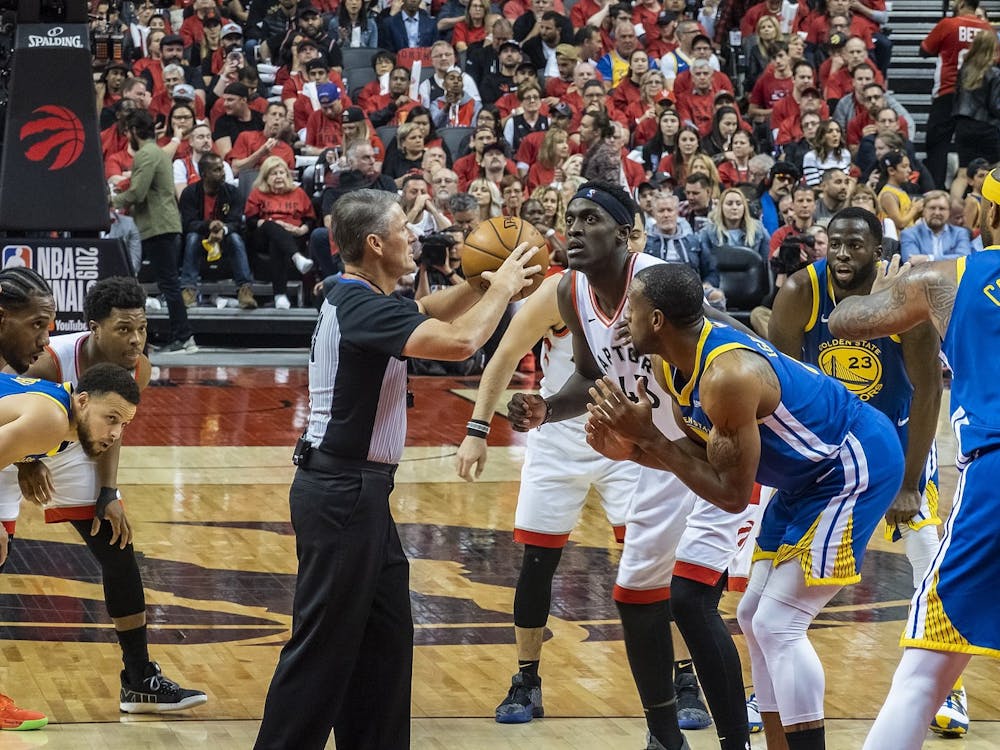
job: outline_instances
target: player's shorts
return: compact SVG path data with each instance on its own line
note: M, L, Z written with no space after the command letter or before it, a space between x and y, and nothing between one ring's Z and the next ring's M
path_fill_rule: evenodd
M1000 519L996 511L1000 496L1000 450L993 450L973 458L959 475L955 498L942 541L928 571L913 597L905 630L900 641L902 646L1000 657L1000 598L990 594L1000 575Z
M938 513L939 497L938 457L935 441L932 445L919 484L919 488L921 495L921 503L918 512L904 525L914 531L918 530L926 526L934 526L942 524ZM902 531L899 524L884 523L884 533L886 540L895 542L902 539Z
M898 492L903 475L903 453L891 423L884 415L872 408L866 408L852 426L835 462L830 460L830 469L806 489L793 492L779 490L770 501L763 516L754 560L771 559L775 566L798 557L807 585L847 585L861 581L861 567L866 545Z
M739 514L729 513L696 496L674 474L641 466L639 479L636 485L614 592L614 600L625 603L648 603L669 599L671 578L675 573L694 580L714 585L728 568L737 554L741 538L745 541L752 539L750 520L756 511L756 505Z
M727 585L725 590L735 592L745 592L753 561L757 535L760 529L760 522L767 504L774 492L774 488L761 486L755 483L753 496L747 509L748 513L742 520L742 524L737 530L737 540L738 548L728 567Z
M95 461L85 454L80 443L74 442L65 450L43 460L52 475L53 492L52 500L45 506L44 513L46 523L76 520L88 520L94 517L96 500L99 490ZM13 508L13 518L16 518L21 495L17 479L17 470L15 466L9 466L0 471L0 520L6 520Z
M613 461L598 454L586 442L585 419L581 418L546 424L529 432L514 523L514 540L520 543L551 548L562 548L579 519L588 492L592 485L600 495L603 508L619 542L623 541L629 507L640 469L637 464L627 461Z

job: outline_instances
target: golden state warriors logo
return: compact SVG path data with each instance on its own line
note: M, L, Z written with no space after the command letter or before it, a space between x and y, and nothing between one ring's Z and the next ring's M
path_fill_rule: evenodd
M863 401L868 401L883 389L882 377L883 369L880 357L881 353L880 349L870 342L835 339L821 344L818 359L818 364L822 372L837 379L851 392L856 395Z

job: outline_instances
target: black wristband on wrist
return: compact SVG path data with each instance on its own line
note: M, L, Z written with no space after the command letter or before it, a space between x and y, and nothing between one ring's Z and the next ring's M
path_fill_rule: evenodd
M98 497L95 504L95 516L102 520L104 519L107 506L112 502L118 499L118 492L116 488L110 487L101 487Z
M488 436L490 429L489 423L483 420L470 419L467 425L467 435L484 439Z

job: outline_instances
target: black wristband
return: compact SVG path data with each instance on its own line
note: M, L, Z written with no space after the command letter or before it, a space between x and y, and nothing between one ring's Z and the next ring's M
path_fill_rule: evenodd
M484 439L488 436L490 429L489 423L483 420L470 419L467 425L467 435L473 437Z
M116 488L110 487L101 487L98 497L95 503L95 516L100 519L104 519L107 506L112 502L118 499L118 492Z

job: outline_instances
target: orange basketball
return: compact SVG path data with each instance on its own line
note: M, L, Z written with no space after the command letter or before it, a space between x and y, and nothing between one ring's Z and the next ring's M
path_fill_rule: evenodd
M480 278L483 271L496 271L513 250L522 243L526 242L531 246L539 247L539 251L528 260L528 265L540 265L541 269L532 279L532 284L512 299L522 299L534 292L543 282L549 263L548 248L545 238L530 224L515 217L495 217L480 224L466 239L461 253L463 273L470 284L480 284L484 289L488 287L488 283Z

